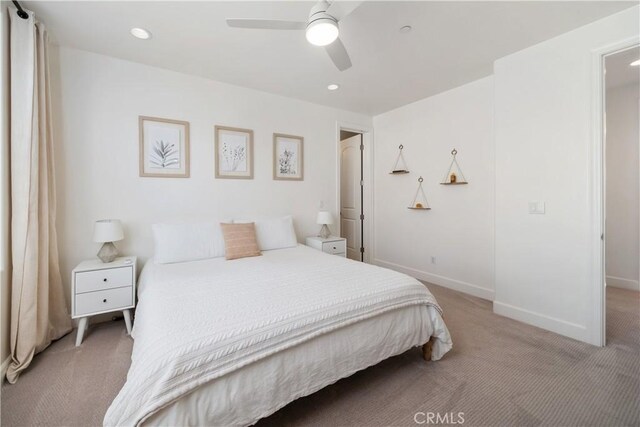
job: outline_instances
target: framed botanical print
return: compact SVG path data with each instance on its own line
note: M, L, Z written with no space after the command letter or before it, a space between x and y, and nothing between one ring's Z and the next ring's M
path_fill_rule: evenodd
M220 178L243 179L253 179L253 131L248 129L244 129L220 126L215 126L215 177Z
M145 177L186 178L190 175L189 140L189 122L151 117L139 116L139 176Z
M273 138L274 151L273 180L303 180L304 177L303 172L304 161L303 150L303 137L283 134L274 133Z

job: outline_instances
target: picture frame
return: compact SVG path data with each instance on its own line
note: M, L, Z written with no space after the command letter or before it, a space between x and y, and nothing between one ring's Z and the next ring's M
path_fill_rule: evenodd
M273 180L279 180L300 181L304 180L304 138L299 136L275 133L273 135Z
M214 145L215 157L215 178L220 179L253 179L253 130L223 126L215 126L215 141Z
M188 178L190 174L190 155L189 122L169 119L145 116L139 116L139 177L175 178Z

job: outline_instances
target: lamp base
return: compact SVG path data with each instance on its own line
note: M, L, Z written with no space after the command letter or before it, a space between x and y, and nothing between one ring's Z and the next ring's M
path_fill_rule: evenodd
M324 239L326 239L331 236L331 232L327 224L323 224L321 229L318 235L318 237L320 237Z
M115 245L111 242L105 242L102 246L96 256L104 263L109 263L113 261L118 255L118 251Z

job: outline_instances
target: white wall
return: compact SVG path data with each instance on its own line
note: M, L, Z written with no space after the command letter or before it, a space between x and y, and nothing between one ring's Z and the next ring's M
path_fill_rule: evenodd
M496 224L496 282L494 308L495 312L581 340L599 345L596 321L591 270L592 232L590 194L590 145L592 141L592 50L639 35L639 7L634 7L511 55L495 62ZM546 215L528 215L529 201L546 201Z
M371 127L371 119L364 116L152 67L67 48L59 48L59 65L53 64L54 69L60 68L55 110L61 113L56 119L57 147L56 155L58 202L58 227L61 264L64 282L69 285L70 271L80 260L93 257L100 246L91 241L93 221L102 218L120 218L125 226L125 240L117 244L123 254L136 255L144 260L152 255L153 245L150 228L152 222L197 218L227 218L249 214L266 215L293 214L299 240L318 230L314 220L321 200L326 208L336 213L337 120ZM162 117L189 121L191 134L191 177L187 179L143 178L138 177L138 115ZM254 180L214 179L214 124L254 129ZM305 176L302 182L272 181L272 135L273 131L304 136Z
M9 188L10 184L9 171L10 153L9 148L10 144L9 105L10 98L9 75L9 20L7 2L1 2L0 7L1 56L0 77L0 97L1 101L0 136L1 143L0 152L0 186L2 194L0 201L0 217L1 221L0 228L0 318L0 376L3 380L10 352L10 333L11 281L10 232L9 234L10 210Z
M492 76L375 117L375 262L439 284L490 299L494 297L495 312L594 344L593 302L590 275L590 214L591 72L592 50L638 34L638 6L496 61ZM315 216L320 200L336 214L336 121L371 126L371 118L68 48L60 49L57 132L58 138L57 165L61 261L65 282L75 263L96 253L98 245L91 242L91 228L95 219L112 217L124 220L127 239L119 245L124 253L150 257L152 250L149 224L155 221L191 218L235 216L255 212L262 214L294 213L299 237L316 232ZM137 115L150 115L191 121L191 179L138 178ZM255 130L255 177L254 181L213 180L213 126L217 124L250 128ZM271 132L295 133L305 137L305 182L275 182L271 180ZM454 147L458 148L460 164L470 182L469 186L439 186ZM421 174L432 211L407 210ZM389 176L400 143L404 144L410 175ZM546 215L529 215L528 201L546 201Z
M639 123L640 117L639 106L640 88L637 83L615 88L607 89L606 94L606 238L606 265L607 285L639 290L639 262L640 258L639 237L639 193L639 148L640 142Z
M494 157L492 129L493 117L493 77L488 77L374 117L375 141L375 251L377 264L401 271L430 282L466 292L487 299L493 299L494 285ZM439 185L451 161L451 150L455 147L458 151L458 161L468 181L469 185L453 186ZM418 185L417 180L421 174L424 179L423 185L432 211L408 210ZM401 143L404 147L404 154L410 174L390 175ZM435 264L430 261L432 256L436 258Z

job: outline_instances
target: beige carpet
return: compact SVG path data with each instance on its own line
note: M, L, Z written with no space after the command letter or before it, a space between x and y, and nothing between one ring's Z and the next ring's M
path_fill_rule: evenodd
M509 425L528 426L549 425L640 426L640 297L638 292L612 289L608 292L607 330L609 343L606 348L597 348L495 315L489 302L436 286L428 285L445 310L445 319L454 339L454 349L442 361L425 363L416 349L369 368L305 398L299 399L258 424L262 426L302 425L329 426L358 425L362 426L413 425L415 412L464 413L464 425L483 426ZM74 348L74 335L69 335L35 358L32 366L15 385L3 384L1 391L1 426L81 426L100 425L105 411L125 380L132 342L124 333L122 321L93 326L81 348Z

